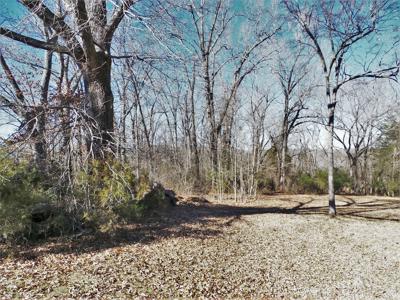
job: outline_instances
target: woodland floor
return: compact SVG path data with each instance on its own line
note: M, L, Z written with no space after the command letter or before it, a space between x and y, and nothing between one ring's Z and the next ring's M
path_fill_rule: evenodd
M363 299L375 298L400 299L400 198L338 196L338 218L329 218L326 214L326 196L276 195L244 203L237 203L230 199L218 200L208 197L210 204L200 198L188 198L159 220L154 220L142 225L127 225L120 228L115 235L69 237L40 244L22 247L11 253L4 247L0 265L0 299L19 298L31 299L40 298L86 298L90 299L143 298L302 298L318 299L322 298Z

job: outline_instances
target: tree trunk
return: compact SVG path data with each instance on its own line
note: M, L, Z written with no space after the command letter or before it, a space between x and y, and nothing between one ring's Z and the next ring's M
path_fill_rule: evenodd
M286 161L287 149L289 130L289 105L291 86L290 88L291 77L289 77L288 87L286 89L285 82L280 81L283 88L285 97L284 102L284 111L282 127L281 142L281 155L279 165L278 167L279 171L279 188L281 192L285 192L286 169Z
M41 87L41 97L40 110L36 112L38 113L38 122L36 131L37 137L35 144L36 162L40 170L46 170L47 149L45 133L46 127L46 109L48 102L48 93L49 85L51 74L52 63L52 59L53 51L46 51L44 59L44 69L42 74Z
M226 115L224 123L222 136L221 141L221 147L223 168L228 171L232 170L231 169L232 161L231 155L232 137L232 130L234 118L233 106L230 112Z
M194 91L194 81L193 84L193 89L191 92L190 102L191 106L191 136L190 134L192 149L192 161L194 170L195 180L195 187L198 188L198 186L201 180L200 179L200 162L198 146L197 139L196 120L195 115Z
M210 133L210 145L211 155L212 169L215 174L214 175L215 177L218 173L218 165L219 167L218 160L218 133L216 129L212 129Z
M259 145L260 135L260 131L258 127L254 130L253 128L252 149L252 159L251 174L250 183L251 181L250 188L250 194L254 195L255 196L257 192L257 184L256 175L258 171L259 164L259 150L260 146Z
M280 190L281 192L285 192L286 175L286 159L288 143L288 127L287 112L288 108L289 107L285 106L285 113L282 131L281 152L280 164L279 169L279 175L280 173L279 182Z
M335 192L334 189L334 146L333 142L334 136L334 119L335 107L336 101L328 103L329 117L328 125L329 131L329 138L328 161L328 183L329 215L334 216L336 215Z
M111 86L111 58L103 52L96 52L96 64L87 68L86 72L88 87L88 98L91 110L91 116L95 124L94 136L92 138L90 146L94 158L98 159L106 157L104 150L113 152L114 146L112 134L114 130L114 125L113 96Z
M351 174L353 181L353 191L356 195L357 194L360 192L359 178L358 169L358 159L355 157L351 159Z
M210 146L212 169L215 177L218 172L218 142L219 128L217 128L215 112L214 96L213 91L213 85L212 85L209 67L209 56L203 53L203 76L205 84L205 94L207 105L207 116L209 121L210 127Z
M285 192L286 174L286 164L287 146L287 136L285 133L283 136L281 153L280 170L280 188L281 192Z
M127 91L127 86L126 83L123 89L122 96L121 102L122 100L122 113L120 121L120 131L121 129L119 140L120 138L119 145L119 152L121 159L123 162L127 162L126 148L127 144L126 127L126 121L128 109L128 107L127 100L128 102L127 96L126 89Z

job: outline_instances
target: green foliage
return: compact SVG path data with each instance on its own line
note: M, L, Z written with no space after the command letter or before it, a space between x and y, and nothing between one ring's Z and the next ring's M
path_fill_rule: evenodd
M265 195L274 193L276 191L276 187L274 179L266 176L261 173L257 173L255 177L257 184L257 191L261 194L265 194Z
M118 222L124 222L139 219L151 210L164 210L164 194L161 189L148 193L151 188L151 182L146 175L137 180L131 168L114 161L92 161L86 170L75 174L74 183L69 189L70 193L60 192L60 186L57 180L61 174L53 174L54 179L50 180L37 170L27 161L16 161L1 154L0 159L0 238L10 240L36 239L54 235L59 235L71 232L78 227L90 228L104 232L112 230ZM138 202L147 193L147 198L155 201ZM75 203L72 207L71 203Z
M90 206L84 205L84 210L82 214L82 219L86 227L92 228L103 232L112 230L119 222L127 222L137 220L156 212L163 211L168 207L168 203L165 199L164 188L160 185L153 184L149 178L148 174L144 173L140 178L135 178L133 170L128 165L124 165L116 161L92 161L87 171L79 173L76 179L75 190L77 191L78 199L86 199L86 203L90 203Z
M299 173L294 176L292 189L298 193L309 193L320 194L328 192L328 170L319 170L313 175L306 173ZM351 187L351 179L345 171L341 169L334 169L334 186L335 192L341 192L344 188Z
M374 193L379 194L383 194L391 196L396 196L400 195L400 170L399 166L400 158L400 123L393 120L388 120L382 130L382 136L378 144L378 147L372 150L373 158L374 156L373 165L373 177L372 188Z
M387 193L392 196L399 195L400 195L400 178L397 180L388 180L387 185Z
M150 183L149 174L146 172L142 174L139 179L138 182L136 189L136 199L140 199L143 198L144 194L149 190L151 182Z
M63 224L60 225L60 216L51 215L41 224L35 224L32 220L32 210L40 204L53 205L56 201L56 196L51 188L46 189L42 175L25 161L17 161L4 155L0 155L0 235L5 239L24 239L42 236L56 231L65 230Z
M351 178L347 172L344 170L339 168L334 170L334 184L335 192L340 192L344 190L345 189L349 189L352 187L353 183Z
M299 173L294 177L292 190L293 189L296 193L320 193L320 190L312 175L311 175L307 173Z
M113 230L118 220L118 216L112 210L108 210L103 208L91 208L93 209L83 212L82 219L83 223L86 228L94 229L94 230L102 232L109 232Z
M342 191L345 188L351 188L352 184L352 180L344 169L335 168L334 171L334 189L335 193ZM319 190L322 193L327 192L328 188L328 171L326 170L318 170L315 175L315 180Z
M48 236L59 236L73 232L74 228L74 219L71 215L66 212L62 208L56 210L54 209L48 219L40 222L30 222L30 230L31 228L30 235L26 238L32 239L36 239L45 238Z
M100 161L96 160L91 162L87 170L80 172L76 177L75 190L77 199L85 199L86 204L90 203L90 206L84 205L84 210L82 214L82 219L86 227L92 228L103 232L112 230L117 223L123 221L130 221L138 218L143 215L143 209L138 205L138 201L149 187L150 183L148 176L143 176L137 180L132 169L128 165L124 165L116 161Z
M138 204L145 214L146 214L163 211L167 210L170 206L168 202L166 201L165 196L165 191L163 187L159 184L153 184L151 190L149 190L139 202Z
M109 162L105 161L94 160L90 164L87 170L79 172L76 177L75 188L79 195L88 199L92 206L108 209L112 208L135 198L135 191L136 181L132 169L118 162L114 161Z

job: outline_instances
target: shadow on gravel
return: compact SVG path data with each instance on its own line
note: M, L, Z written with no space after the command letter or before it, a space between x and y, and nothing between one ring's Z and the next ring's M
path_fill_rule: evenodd
M320 200L312 198L305 202L295 201L291 198L278 197L274 203L279 203L280 206L268 206L268 200L265 201L265 206L239 206L220 204L213 204L202 198L193 198L189 201L184 201L180 203L167 214L140 224L128 224L120 227L112 234L84 234L77 236L65 237L31 245L21 246L13 251L14 256L23 259L34 259L47 254L76 254L87 253L130 244L147 244L169 238L186 237L200 239L208 239L223 234L230 234L223 230L238 221L244 222L243 216L263 214L292 214L301 216L310 215L327 215L327 207L317 205ZM352 197L343 197L340 201L345 204L338 205L338 214L340 219L347 218L355 218L373 221L387 221L400 222L400 200L378 199L366 202L356 202Z
M293 200L293 198L279 198L276 200L283 203L279 206L234 206L217 204L210 206L208 210L204 212L199 211L199 216L204 219L206 216L223 217L239 217L244 215L265 214L285 214L308 215L323 215L327 216L328 210L327 205L321 206L317 205L320 200L311 198L310 200L302 202ZM390 199L375 199L371 201L358 202L349 196L342 196L340 201L345 203L337 205L338 218L356 218L374 221L387 221L400 222L400 200ZM268 199L265 203L268 205Z
M387 221L400 222L400 200L380 199L376 199L372 201L360 202L356 202L353 198L344 195L341 201L346 203L337 206L338 218L348 218L361 219L373 221ZM305 206L309 203L302 203L288 210L289 212L301 215L318 214L327 215L327 206Z

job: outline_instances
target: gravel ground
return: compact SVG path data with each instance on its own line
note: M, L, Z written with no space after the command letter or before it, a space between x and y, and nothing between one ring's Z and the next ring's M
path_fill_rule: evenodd
M237 298L368 299L373 298L400 299L400 199L368 197L338 197L339 217L329 218L326 214L326 196L294 196L278 195L244 203L237 203L229 199L221 201L210 199L211 203L206 203L199 198L188 198L161 220L142 225L129 225L122 227L114 236L86 237L70 240L53 241L45 244L17 249L11 257L3 258L0 264L0 298L86 298L90 299L145 298Z

